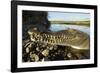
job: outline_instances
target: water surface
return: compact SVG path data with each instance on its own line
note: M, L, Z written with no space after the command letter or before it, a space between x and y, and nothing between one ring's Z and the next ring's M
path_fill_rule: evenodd
M71 25L59 24L51 24L50 29L51 31L56 32L62 30L67 30L69 28L75 29L83 32L89 35L90 35L90 27L77 25Z

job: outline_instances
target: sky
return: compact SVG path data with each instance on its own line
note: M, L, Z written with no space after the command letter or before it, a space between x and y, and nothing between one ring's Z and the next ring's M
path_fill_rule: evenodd
M48 12L48 19L51 20L57 20L70 21L77 21L84 20L82 21L86 20L90 20L90 14L88 13L80 13L76 12L78 13L74 12Z

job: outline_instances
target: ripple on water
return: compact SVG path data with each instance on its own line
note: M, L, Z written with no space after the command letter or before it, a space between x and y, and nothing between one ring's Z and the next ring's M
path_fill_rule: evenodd
M59 24L53 24L50 26L50 30L54 32L56 32L62 30L66 30L70 28L73 29L79 30L83 32L88 34L89 36L90 34L90 27L84 26L75 25L71 25Z

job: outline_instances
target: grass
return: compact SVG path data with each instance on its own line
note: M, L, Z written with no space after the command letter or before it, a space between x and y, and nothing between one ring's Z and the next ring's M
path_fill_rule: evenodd
M51 24L60 24L73 25L79 25L90 26L90 21L50 21Z

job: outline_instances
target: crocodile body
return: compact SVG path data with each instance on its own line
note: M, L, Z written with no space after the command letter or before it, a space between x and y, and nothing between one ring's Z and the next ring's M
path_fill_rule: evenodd
M89 42L89 36L85 33L78 30L72 29L64 30L56 32L48 33L46 33L40 32L35 29L32 29L28 31L28 33L30 37L31 41L37 42L41 42L50 44L55 45L70 46L76 49L88 50L89 48L89 44L90 40Z

